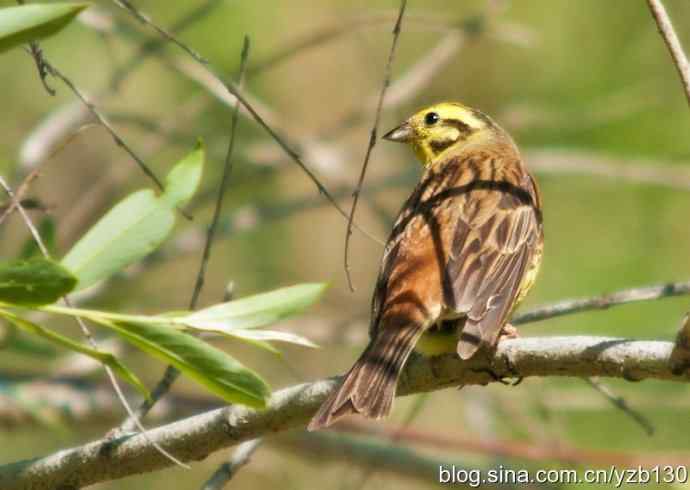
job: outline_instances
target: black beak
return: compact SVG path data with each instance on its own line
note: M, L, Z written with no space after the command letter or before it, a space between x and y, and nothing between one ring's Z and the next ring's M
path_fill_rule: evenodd
M407 121L401 125L385 134L382 138L394 142L406 143L411 141L414 135L414 129Z

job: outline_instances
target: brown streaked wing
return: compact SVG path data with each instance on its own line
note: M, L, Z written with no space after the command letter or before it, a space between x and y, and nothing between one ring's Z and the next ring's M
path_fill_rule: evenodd
M502 149L477 151L466 157L459 156L434 169L429 169L415 191L404 205L387 244L373 298L370 333L373 339L385 318L405 311L418 322L439 317L443 309L468 314L466 333L477 335L480 341L491 343L502 327L515 301L535 244L541 234L538 213L534 206L538 202L534 186L516 154L507 158ZM470 344L462 349L471 355L475 351Z
M464 208L467 212L462 214L456 225L455 238L452 247L454 253L446 266L453 285L453 297L449 308L468 314L458 347L458 354L464 359L470 358L482 344L493 345L515 304L525 274L541 234L541 226L538 211L535 207L536 197L531 187L505 185L500 191L490 190L468 193ZM525 178L517 181L524 186L529 180L528 174L523 174ZM478 205L482 210L475 212Z

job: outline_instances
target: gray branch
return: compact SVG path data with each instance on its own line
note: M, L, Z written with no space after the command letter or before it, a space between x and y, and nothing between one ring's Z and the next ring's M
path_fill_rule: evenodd
M682 81L685 94L689 105L690 105L690 65L668 15L665 8L660 0L647 0L648 5L653 16L657 24L659 31L663 38L673 59L674 64Z
M399 389L400 395L432 391L459 385L484 384L506 377L533 377L556 376L585 377L593 376L622 378L632 381L654 379L690 382L690 369L671 364L673 342L647 341L600 337L543 337L514 339L501 342L493 355L462 362L456 355L450 354L429 359L420 356L410 359L401 379ZM150 430L147 437L185 461L202 460L213 452L245 441L294 428L302 428L337 382L336 377L286 388L273 394L265 410L257 411L241 406L229 406L210 411ZM28 489L78 488L99 482L162 469L172 464L141 435L131 435L112 440L99 440L74 448L60 451L49 456L0 466L0 488L5 490Z

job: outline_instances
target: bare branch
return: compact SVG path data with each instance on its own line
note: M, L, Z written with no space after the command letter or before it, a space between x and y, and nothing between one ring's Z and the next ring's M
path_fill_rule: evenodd
M641 426L648 436L652 436L654 433L654 427L649 419L639 412L630 407L625 399L617 395L606 385L602 383L596 378L587 378L585 381L594 389L603 395L606 399L610 401L613 406L619 409L628 416L640 426Z
M28 51L33 58L42 84L43 84L44 88L49 95L54 96L56 92L48 83L46 79L48 73L46 68L42 50L38 42L33 42L29 43ZM17 0L18 5L24 5L26 1L22 0Z
M255 109L249 102L246 96L238 86L230 80L226 80L217 74L210 64L163 29L157 26L151 19L134 9L129 2L121 0L112 0L127 9L141 21L153 27L157 32L175 43L192 56L194 60L202 65L213 77L222 82L228 92L237 99L259 125L267 132L299 168L303 171L316 187L319 193L337 210L340 215L349 220L349 216L337 202L311 169L306 165L300 156L287 141L284 137L278 134ZM355 223L353 227L377 243L383 244L380 240L363 229Z
M152 27L160 33L164 39L161 39L157 37L143 43L139 47L137 53L130 57L128 61L120 66L113 74L109 83L111 88L116 89L129 75L136 67L140 65L141 61L151 55L156 53L165 45L166 41L171 41L179 46L181 43L170 33L176 33L185 29L207 15L220 4L220 0L206 0L205 2L195 7L188 13L183 16L171 26L169 33L152 24ZM133 7L127 1L127 5L121 4L117 0L113 0L119 6L131 12L139 19L139 15L144 16L136 11L132 12ZM185 45L181 45L182 49L186 51L191 50ZM146 16L145 24L150 24L150 19ZM195 54L199 54L192 50Z
M672 373L670 359L674 343L658 341L638 341L618 338L586 337L515 338L501 342L492 357L462 361L453 354L431 358L415 357L409 361L400 382L399 395L431 391L459 385L491 383L498 377L572 376L576 377L603 376L632 380L655 379L690 382L690 370L676 376ZM150 438L185 461L199 460L220 449L268 434L304 426L326 397L337 385L339 379L334 378L291 387L275 392L270 399L265 410L259 411L236 405L221 408L148 431ZM159 469L172 465L141 434L112 440L99 440L45 457L0 466L0 488L11 490L29 487L38 490L67 486L80 487L95 483Z
M190 55L198 62L204 64L208 64L208 61L196 51L184 43L179 40L171 33L162 28L153 22L148 15L145 14L132 5L128 0L111 0L117 5L130 13L138 20L144 24L149 26L155 30L160 35L167 40L175 44Z
M680 165L657 161L635 160L614 158L601 153L577 151L567 151L555 149L546 150L528 149L525 153L530 168L537 173L552 174L566 174L598 176L638 183L653 184L684 191L690 191L690 171Z
M684 52L681 44L676 34L671 21L661 0L647 0L648 5L658 27L659 31L665 42L672 57L677 70L680 76L688 103L690 106L690 64Z
M107 131L111 136L117 146L121 147L137 164L147 177L149 177L158 189L162 191L164 189L161 181L148 166L131 148L119 135L108 121L104 115L99 112L96 108L76 86L73 82L53 65L44 59L44 66L50 75L59 79L79 98L97 120Z
M581 312L606 309L613 306L642 301L654 300L662 298L690 294L690 280L685 282L669 283L659 285L628 289L608 294L588 298L567 300L537 308L514 317L510 322L515 325L535 322L564 315Z
M235 137L239 116L239 102L236 100L231 122L229 141L221 181L219 185L212 220L207 232L200 264L189 305L190 311L195 309L204 284L206 271L222 208L223 201L232 169L232 160L235 143ZM172 366L168 366L163 377L154 389L149 400L144 401L137 410L137 417L143 418L159 399L164 397L180 374L179 370ZM242 84L249 54L249 38L245 36L241 57L240 70L238 76L238 84ZM126 432L131 429L134 419L130 416L119 429Z
M596 467L610 465L629 467L640 465L647 467L655 465L687 461L689 456L683 453L627 452L587 449L570 446L561 441L556 444L497 439L479 439L470 434L464 435L457 433L448 434L408 427L404 423L396 425L353 419L339 422L334 428L341 434L334 440L340 440L340 435L347 433L365 434L376 439L446 451L457 451L525 461L536 461L553 460L568 464L579 464ZM81 377L51 380L19 378L11 373L0 373L0 378L7 388L6 393L16 394L21 401L16 402L12 395L0 395L0 425L11 430L26 427L33 419L36 413L29 408L41 404L41 415L51 420L58 420L68 426L108 423L117 420L119 413L116 409L117 401L110 386L100 383L91 383ZM180 394L171 394L159 403L150 415L160 422L170 421L218 408L217 400L209 397L184 396ZM301 447L303 442L309 446L313 441L303 439L327 434L297 432L294 436L269 438L270 444L288 448ZM349 460L348 454L339 455ZM677 402L671 402L678 408Z
M5 191L9 197L9 203L5 206L0 207L0 224L17 209L21 207L23 219L29 228L34 238L38 237L40 241L40 235L36 230L32 230L33 224L24 213L25 209L24 208L23 198L31 184L39 175L39 171L35 170L26 176L24 180L14 193L4 179L1 184ZM40 248L42 242L36 241Z
M60 108L48 115L31 133L22 146L20 152L20 160L22 165L31 168L35 166L54 152L52 148L74 131L87 123L90 112L79 99L74 102ZM91 100L100 102L112 94L129 75L146 60L159 52L165 41L157 37L143 42L138 45L134 53L118 67L114 71L106 85L93 96ZM220 0L206 0L206 2L196 7L182 16L173 25L172 32L184 30L202 17L207 15L218 5ZM94 8L90 8L78 18L83 21L89 16L93 19L85 24L100 33L112 33L112 20L103 13Z
M344 254L344 267L350 291L354 291L350 272L349 261L349 246L354 217L359 199L359 195L361 190L371 154L377 140L377 133L386 92L390 84L392 71L392 65L401 29L402 22L407 4L407 0L401 0L399 13L393 31L393 38L387 62L385 67L383 83L376 107L373 126L371 130L368 146L366 152L356 188L353 194L353 200L351 209L349 215L345 239Z
M10 208L14 208L18 211L31 234L39 249L44 257L49 258L50 256L48 250L39 233L28 214L27 214L19 200L18 195L14 193L9 185L1 175L0 178L0 185L4 190L10 199Z
M228 462L220 466L207 482L202 486L202 490L221 490L234 476L239 469L248 463L254 453L262 443L262 439L258 438L243 442L237 448Z

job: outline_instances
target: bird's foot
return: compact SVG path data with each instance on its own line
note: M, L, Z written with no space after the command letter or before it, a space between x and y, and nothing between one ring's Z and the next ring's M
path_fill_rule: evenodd
M520 337L518 329L510 323L506 323L503 327L499 335L498 341L509 339L515 339Z
M508 339L515 339L520 337L518 329L510 323L506 323L503 327L499 335L498 342ZM517 377L514 381L510 382L506 382L504 377L500 380L499 380L502 384L514 386L518 385L523 381L524 377Z
M480 369L475 369L474 371L486 374L491 377L493 381L498 382L504 385L509 386L517 386L523 381L523 377L518 377L517 379L513 379L507 376L503 376L499 375L492 370L488 368L484 368Z

